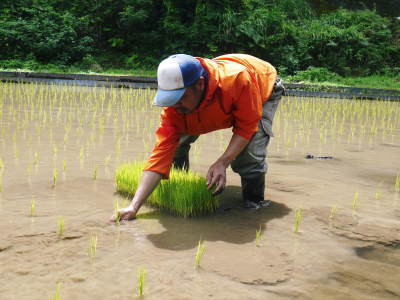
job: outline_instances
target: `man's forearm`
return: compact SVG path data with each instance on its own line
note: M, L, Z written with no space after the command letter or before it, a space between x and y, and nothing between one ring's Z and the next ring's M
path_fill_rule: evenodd
M142 205L158 185L162 177L162 175L158 173L151 171L144 171L143 174L141 181L137 190L132 200L131 204L134 210L135 214L137 213Z
M225 167L226 169L232 161L239 155L249 142L250 141L237 134L233 134L226 150L218 160L222 162Z

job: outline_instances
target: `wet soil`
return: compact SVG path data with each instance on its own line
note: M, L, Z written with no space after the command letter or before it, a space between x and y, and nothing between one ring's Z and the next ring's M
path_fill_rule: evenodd
M144 206L137 219L117 226L108 222L116 200L123 206L129 203L114 192L114 170L124 162L147 157L153 143L160 110L149 106L135 106L126 99L134 92L106 90L97 93L93 88L53 88L47 94L63 98L64 102L43 102L44 112L38 106L24 105L30 93L14 89L14 101L3 98L1 126L0 155L2 159L0 205L0 299L47 299L55 294L57 283L61 283L61 299L135 299L137 294L137 269L142 266L146 271L144 299L400 299L400 194L394 191L395 178L400 170L400 135L398 125L387 136L364 137L348 142L347 137L321 145L319 136L310 135L310 141L299 139L296 146L287 147L283 138L298 131L297 127L278 127L269 147L269 168L265 197L273 202L270 207L252 211L241 208L240 178L229 169L227 187L221 196L221 208L216 213L202 218L188 219L172 216ZM192 169L204 175L223 150L231 134L230 129L201 136L191 150ZM194 268L195 252L200 239L204 241L206 247L199 269ZM295 209L304 209L299 233L293 233ZM89 259L90 236L98 237L96 257ZM96 105L89 97L94 93L101 99L104 91L104 99L114 99L108 110L106 102ZM63 236L57 234L57 222L62 216L66 222ZM305 154L334 157L328 160L305 160ZM260 244L256 245L256 231L261 227L263 233ZM35 216L29 216L32 198L36 204ZM353 208L354 193L359 192L358 204ZM132 97L150 98L152 91ZM57 182L53 182L53 169L58 171ZM298 100L284 98L285 103ZM337 210L333 215L331 208L335 205Z

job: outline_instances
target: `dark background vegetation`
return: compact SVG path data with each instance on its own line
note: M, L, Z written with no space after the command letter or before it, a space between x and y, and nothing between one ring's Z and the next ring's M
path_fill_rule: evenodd
M400 15L400 0L374 1L359 1L337 0L330 1L298 0L99 0L92 1L72 0L1 0L0 5L0 68L26 68L37 69L41 66L56 66L70 70L70 66L99 72L108 68L119 68L129 70L155 68L160 60L173 53L188 53L196 56L211 57L226 53L238 52L252 54L273 63L282 74L291 75L303 70L311 77L316 76L328 79L337 76L365 76L375 74L386 74L398 76L400 69Z

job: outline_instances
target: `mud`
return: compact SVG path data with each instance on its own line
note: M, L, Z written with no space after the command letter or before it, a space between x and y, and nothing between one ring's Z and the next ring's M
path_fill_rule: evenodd
M14 100L2 98L0 157L4 165L0 170L1 177L0 210L0 299L47 299L55 294L57 283L61 283L61 299L136 299L137 269L142 266L146 269L145 299L400 299L400 194L395 191L394 184L400 168L399 159L400 134L397 122L391 131L373 136L357 134L353 141L350 133L322 144L318 134L298 138L295 146L294 139L299 130L295 119L285 128L285 105L301 100L290 98L284 99L275 126L275 136L269 147L269 168L265 197L273 202L271 206L257 211L241 209L240 178L229 169L227 187L221 195L221 208L214 214L201 218L187 219L171 216L148 207L142 209L136 220L117 226L108 222L116 200L123 206L129 202L114 192L114 170L125 161L146 158L152 145L160 111L147 105L136 106L129 101L140 101L134 97L151 98L152 93L132 96L133 91L97 90L91 88L51 87L44 94L64 102L43 102L44 112L37 106L25 105L30 94L25 90L13 89ZM201 136L191 150L191 169L204 174L223 150L231 134L230 129ZM194 256L200 238L206 246L199 270L194 268ZM297 208L304 209L299 233L293 233L294 215ZM96 258L89 259L90 236L98 236ZM393 110L388 110L392 120L399 120L399 104L391 104ZM65 233L60 237L57 232L57 222L62 216L65 221ZM97 105L90 95L102 99L104 92L104 99L115 99L108 110L108 101ZM327 160L305 159L307 153L335 158ZM263 232L260 245L256 246L255 233L260 227ZM35 216L30 216L31 199L36 201ZM360 194L355 210L352 205L355 192ZM58 170L57 183L53 186L53 168ZM340 100L337 105L347 105L346 100ZM333 205L338 209L330 218Z

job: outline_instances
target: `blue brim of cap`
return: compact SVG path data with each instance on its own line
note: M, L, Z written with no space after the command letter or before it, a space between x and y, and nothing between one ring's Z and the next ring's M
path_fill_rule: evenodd
M171 90L167 90L159 89L158 90L155 97L154 98L153 105L164 107L172 106L176 104L181 98L185 92L186 88L182 88L184 89Z

